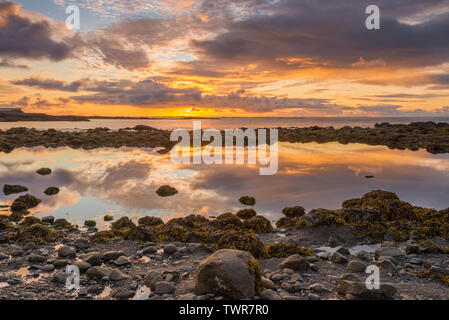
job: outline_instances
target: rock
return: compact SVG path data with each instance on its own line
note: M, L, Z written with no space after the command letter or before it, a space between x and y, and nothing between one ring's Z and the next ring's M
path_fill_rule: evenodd
M47 258L43 256L34 254L32 254L28 257L28 261L31 263L42 263L46 262Z
M305 271L310 270L310 266L306 259L298 254L295 254L290 256L280 263L279 266L282 269L287 268L291 269L295 271Z
M11 211L14 212L19 212L33 208L37 206L41 201L41 200L31 195L27 194L21 196L15 200L13 202L11 206Z
M103 219L104 219L105 222L112 221L113 219L113 217L109 215L105 215Z
M66 273L64 272L58 272L53 276L51 281L57 283L61 284L65 284L66 282L67 277L68 277Z
M45 216L47 217L43 217L42 220L43 223L53 224L55 220L56 219L52 216Z
M60 190L58 189L60 188L54 187L51 187L47 188L44 192L46 195L51 196L58 194Z
M85 239L78 239L74 241L74 246L78 249L85 249L89 248L89 241Z
M17 249L10 251L10 255L14 257L22 256L25 252L24 250L20 249Z
M67 260L63 259L57 259L59 260L55 260L53 264L55 268L62 268L68 265L69 262Z
M181 295L176 298L176 300L188 300L190 301L197 300L198 297L193 293L186 293L188 294Z
M355 260L351 260L346 267L346 268L348 271L357 272L365 272L366 268L366 265L363 263L359 261Z
M331 236L330 238L329 236L328 243L329 247L334 248L339 246L339 242L336 238Z
M178 251L177 247L172 244L169 244L164 246L164 253L167 254L171 254L169 255L176 253Z
M127 276L119 270L115 269L112 269L110 275L109 274L110 279L114 281L118 281L122 280L127 279Z
M37 170L36 173L40 175L50 175L52 172L52 170L48 168L41 168Z
M172 196L178 193L178 191L174 188L168 185L163 185L165 186L161 186L155 193L162 197L167 197Z
M6 195L8 195L20 193L28 191L28 188L24 186L18 185L13 185L5 184L3 188L3 193Z
M74 248L67 246L63 246L58 249L58 256L62 258L73 258L76 256L76 252Z
M397 271L394 265L390 260L386 259L382 260L377 263L377 266L379 266L381 272L385 273L394 274L397 272Z
M86 275L89 279L94 278L101 280L102 279L105 277L111 276L110 275L113 269L105 267L93 266L87 270Z
M320 252L316 254L317 257L324 260L329 260L330 256L331 256L330 253L326 252Z
M28 243L22 248L27 251L30 250L37 250L38 248L38 247L35 243L31 242Z
M331 261L336 264L346 264L348 260L345 256L338 252L334 252L331 257Z
M153 254L157 253L157 251L156 247L152 246L148 247L147 247L143 249L143 254Z
M264 289L260 294L260 298L263 300L282 300L282 299L276 292L271 289Z
M86 262L80 261L82 262L78 262L77 265L80 271L80 273L85 273L88 269L92 267L92 265Z
M3 253L0 252L0 260L4 260L9 259L9 255L7 255Z
M373 259L372 255L366 251L363 250L358 252L354 255L357 257L362 260L366 261L371 262Z
M110 251L102 254L101 258L104 260L109 261L118 259L121 256L125 256L125 254L123 252L119 251Z
M342 295L352 295L364 299L393 299L396 292L397 291L395 287L389 284L380 284L380 289L368 289L363 281L354 281L339 279L337 287L337 292Z
M239 218L243 220L248 220L256 216L257 214L257 212L253 209L241 209L243 210L239 210L235 215Z
M91 228L96 227L97 224L95 220L87 220L84 222L84 226L87 227Z
M409 244L408 246L407 244L406 250L405 250L407 254L418 254L420 251L420 246L416 244Z
M310 285L308 289L314 291L318 293L324 293L331 292L331 288L330 290L326 285L320 283L316 283L311 285Z
M282 213L288 218L292 218L301 217L305 215L305 209L301 206L297 206L293 207L287 207L282 210Z
M165 281L160 281L156 283L154 287L154 292L157 294L170 294L174 292L175 291L175 287L172 283Z
M120 257L113 262L115 265L120 266L129 265L131 263L127 257L123 256Z
M117 289L112 292L112 297L113 297L120 300L127 300L132 298L135 296L136 292L132 290L126 289Z
M288 277L288 275L280 273L278 273L273 275L272 274L271 279L272 281L279 282L283 280Z
M254 206L256 202L255 198L253 197L248 196L244 196L240 198L239 197L239 202L243 204L244 205L250 206Z
M101 266L102 262L102 260L100 254L96 252L94 252L90 254L84 259L84 261L92 266Z
M212 293L232 299L237 299L252 298L257 294L257 290L260 286L260 272L257 261L250 253L241 250L223 249L216 252L202 262L197 269L195 280L195 287L198 294L203 294Z
M381 247L375 251L375 254L378 259L378 257L387 256L396 257L405 255L405 251L400 248L394 247Z
M342 255L346 256L350 256L350 252L347 248L343 247L341 247L337 250L336 251L336 252Z
M449 269L440 267L435 265L430 268L430 274L433 276L439 277L444 276L448 276L449 274Z
M162 279L161 275L157 272L152 270L147 273L144 280L147 287L152 288L150 289L154 290L155 284L164 280Z
M40 269L44 272L48 272L49 273L54 271L55 270L55 266L52 264L48 264L44 266Z
M264 288L268 289L275 290L276 288L275 284L271 280L264 277L261 277L261 281Z

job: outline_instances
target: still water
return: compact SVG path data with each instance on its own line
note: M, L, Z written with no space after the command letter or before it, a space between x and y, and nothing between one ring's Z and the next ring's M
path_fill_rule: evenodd
M202 127L206 129L213 128L221 130L226 129L232 129L245 127L250 128L305 127L316 126L340 128L346 126L374 127L376 123L388 122L394 124L407 124L411 122L420 122L425 121L444 122L449 123L449 118L439 117L413 117L314 117L301 118L259 117L251 117L249 118L231 118L201 119ZM20 127L35 128L41 130L52 128L67 131L74 131L90 129L100 127L107 127L113 130L117 130L121 128L132 127L136 125L147 125L159 129L172 130L177 128L192 129L192 119L173 118L169 119L163 118L158 119L94 119L84 122L0 122L0 130L5 130L14 127Z
M96 219L100 227L105 227L102 218L106 213L116 218L126 215L135 219L144 215L160 216L165 220L194 213L214 216L226 212L234 212L243 207L238 201L239 196L252 195L257 199L255 210L273 220L278 219L285 206L301 205L309 210L315 208L339 208L343 200L360 196L374 189L380 189L396 192L404 200L416 205L441 209L449 207L449 155L433 155L423 151L418 152L391 150L382 146L368 146L360 144L343 145L336 143L317 144L313 143L301 144L279 143L279 168L277 174L270 176L260 176L258 165L176 165L171 162L169 155L160 155L153 149L99 149L86 151L67 148L49 149L42 148L18 149L9 154L0 154L0 186L6 183L26 185L29 189L29 193L42 199L42 203L31 212L38 216L52 215L58 218L63 217L77 224L82 224L85 219ZM155 190L166 183L174 187L180 192L173 197L162 198L155 194ZM60 187L60 194L51 197L47 196L42 192L49 186ZM34 171L41 167L50 167L54 172L48 176L39 176ZM0 204L10 204L18 195L5 196L1 193ZM371 180L364 176L375 176Z

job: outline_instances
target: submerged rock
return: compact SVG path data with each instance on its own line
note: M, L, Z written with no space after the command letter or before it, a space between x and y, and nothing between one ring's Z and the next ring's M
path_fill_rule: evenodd
M38 169L36 172L37 174L42 175L50 175L52 172L52 170L48 168L40 168L42 169Z
M178 191L174 188L168 185L163 185L165 186L161 186L155 193L162 197L167 197L172 196L178 193Z
M239 199L239 202L245 205L252 206L254 206L256 202L255 198L253 197L248 196L244 196Z
M54 187L50 187L48 188L43 192L47 195L50 196L58 194L60 190L58 189L60 188Z
M247 252L236 250L225 249L218 251L209 257L200 264L196 272L195 281L195 289L198 294L206 294L211 293L233 299L240 299L251 298L258 294L262 289L260 272L258 262L252 255Z
M28 191L28 188L24 186L18 185L13 185L5 184L3 188L3 193L6 195L20 193Z

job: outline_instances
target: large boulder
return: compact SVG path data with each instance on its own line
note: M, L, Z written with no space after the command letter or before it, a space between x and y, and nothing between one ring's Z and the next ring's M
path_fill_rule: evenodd
M212 293L236 300L239 299L251 298L258 294L262 286L259 266L257 261L250 253L240 250L224 249L216 252L201 263L197 269L195 280L195 287L198 294L203 294Z

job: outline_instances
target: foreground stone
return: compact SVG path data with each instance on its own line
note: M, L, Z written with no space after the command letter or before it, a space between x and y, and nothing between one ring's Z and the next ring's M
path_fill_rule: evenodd
M258 264L252 255L244 251L228 249L224 249L218 251L209 257L200 264L196 272L195 284L195 288L198 294L205 294L212 293L232 299L242 299L254 297L257 293L257 287L260 280L260 273Z

